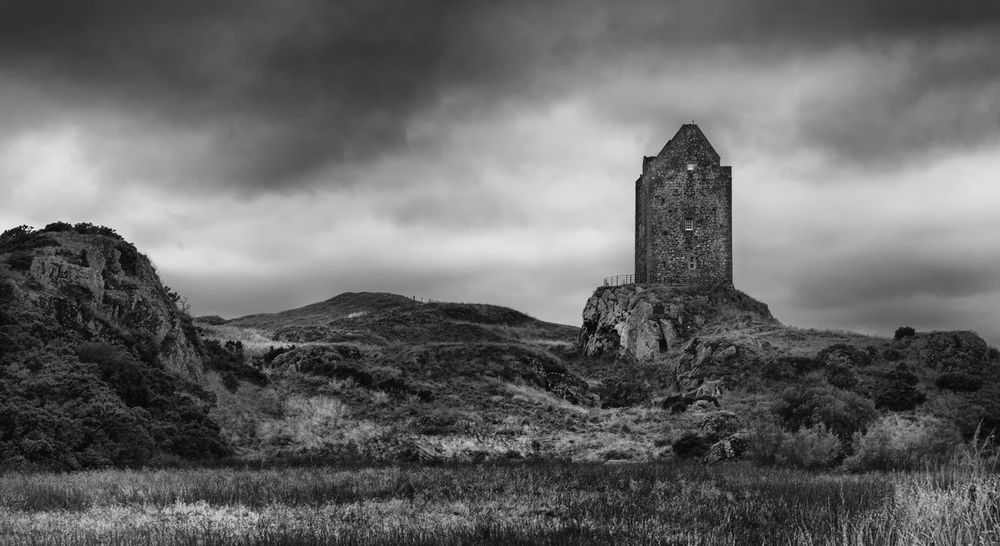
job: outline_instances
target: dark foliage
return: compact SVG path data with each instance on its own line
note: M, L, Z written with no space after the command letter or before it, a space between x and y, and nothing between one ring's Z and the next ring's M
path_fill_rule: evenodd
M271 365L273 361L276 357L289 351L295 348L292 346L278 346L280 347L269 346L268 350L267 350L262 357L262 362L266 365Z
M813 358L797 356L783 356L771 360L764 363L761 368L761 374L767 379L778 381L785 380L822 368L822 363Z
M132 244L122 241L115 246L120 254L119 259L119 263L122 269L126 274L134 276L138 274L138 270L140 261L140 256L136 248Z
M942 389L947 389L959 392L972 392L978 390L982 385L983 379L979 376L961 372L948 372L940 375L936 380L935 384Z
M613 408L637 406L649 400L651 392L650 386L640 379L632 378L624 378L617 381L605 383L595 391L600 399L601 407L606 408Z
M429 304L435 308L445 317L452 320L482 324L522 325L534 321L530 316L515 310L497 306L480 304L444 303Z
M831 364L825 368L824 375L828 383L834 387L847 390L850 389L858 384L858 378L854 371L846 366L838 364Z
M891 347L884 350L882 354L882 358L889 362L893 362L901 360L904 356L902 352L894 348Z
M73 228L77 233L84 235L100 235L110 237L116 239L122 239L122 237L112 228L100 225L95 225L88 222L82 222L74 225Z
M916 333L915 329L906 325L901 327L897 328L894 334L894 339L898 340L909 337L914 337Z
M308 361L300 364L299 371L315 375L339 379L351 379L360 386L366 388L373 388L375 384L372 374L358 369L357 368L334 361L329 362L313 361Z
M690 458L701 457L705 455L713 444L716 441L698 432L686 432L672 443L674 454L681 458Z
M237 392L240 384L239 378L235 376L232 372L227 371L222 374L222 379L223 385L228 391L233 393Z
M783 393L775 409L787 428L793 431L803 427L823 424L844 442L850 442L852 435L863 428L877 416L874 402L855 393L831 387L789 387Z
M58 221L46 225L41 231L48 232L60 232L73 231L73 225L66 222Z
M7 260L7 264L15 271L29 271L35 257L33 252L21 250L18 250L13 252Z
M866 375L859 385L858 390L874 402L876 408L898 411L904 411L911 410L926 400L926 396L917 389L918 378L911 372L899 369Z
M21 256L22 263L27 257L30 265L31 250L51 246L60 246L57 241L26 225L22 225L7 230L0 234L0 253L12 252Z
M146 464L158 456L175 456L198 459L228 455L230 451L204 407L179 390L180 383L162 370L138 361L120 349L99 343L81 343L75 350L61 341L43 342L25 330L7 329L9 339L17 340L16 353L5 353L5 365L0 370L0 457L8 467L41 467L67 470L108 466L134 466ZM42 338L59 333L40 331Z
M207 369L212 369L220 372L225 380L226 373L238 380L242 379L260 386L268 384L267 376L259 369L251 365L247 364L242 343L238 341L227 341L224 345L217 340L206 339L201 343L202 355Z
M839 364L848 366L854 368L867 366L872 363L872 356L866 352L852 346L844 344L834 344L820 351L816 356L816 360L823 365L828 366L832 364Z

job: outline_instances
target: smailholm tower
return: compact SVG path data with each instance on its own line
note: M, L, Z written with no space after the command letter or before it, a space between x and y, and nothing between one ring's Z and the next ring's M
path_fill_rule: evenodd
M732 284L732 183L731 166L720 166L720 157L699 127L692 123L683 125L655 157L644 157L642 173L636 182L635 282L680 285L699 285Z

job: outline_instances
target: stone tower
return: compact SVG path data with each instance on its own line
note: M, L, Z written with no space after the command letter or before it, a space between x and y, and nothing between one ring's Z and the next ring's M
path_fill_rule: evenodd
M636 182L635 282L686 285L732 284L732 206L731 166L720 166L720 157L697 125L692 123L683 125L655 157L644 157L642 173Z

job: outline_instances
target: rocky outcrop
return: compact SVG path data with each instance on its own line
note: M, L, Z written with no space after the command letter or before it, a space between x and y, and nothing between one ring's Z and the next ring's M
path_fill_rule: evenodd
M777 323L764 304L731 287L724 286L708 288L659 285L626 285L614 287L599 287L586 303L583 313L583 327L580 339L581 350L587 355L614 354L620 358L646 362L674 348L680 348L691 342L699 332L714 326L737 328L758 324ZM703 354L710 347L695 348L694 360L703 361L709 355ZM722 350L735 355L736 347L728 347Z
M16 304L57 323L63 331L82 340L103 340L131 348L138 356L157 361L165 368L197 381L202 373L202 360L196 347L195 333L190 320L178 305L179 297L164 287L150 261L131 244L115 236L99 234L82 234L72 230L29 233L0 249L0 255L6 254L4 268L7 285Z

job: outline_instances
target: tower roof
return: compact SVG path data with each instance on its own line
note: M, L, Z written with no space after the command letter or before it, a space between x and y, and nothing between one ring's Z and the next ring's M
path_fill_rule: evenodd
M677 132L666 144L656 157L660 158L668 157L682 161L692 160L709 161L718 165L720 159L719 155L698 126L693 123L683 124Z

